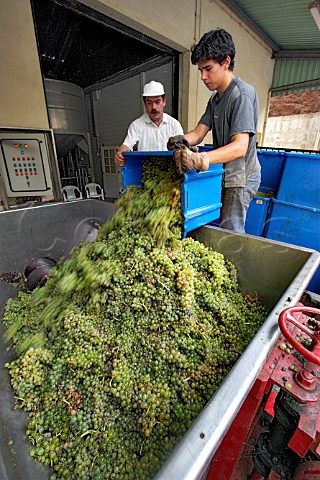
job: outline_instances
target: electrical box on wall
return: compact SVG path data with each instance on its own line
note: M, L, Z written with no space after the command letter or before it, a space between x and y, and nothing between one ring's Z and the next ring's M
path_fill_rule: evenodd
M45 132L10 132L2 131L0 138L0 169L8 197L35 196L44 196L53 195L53 186L49 163L49 146Z

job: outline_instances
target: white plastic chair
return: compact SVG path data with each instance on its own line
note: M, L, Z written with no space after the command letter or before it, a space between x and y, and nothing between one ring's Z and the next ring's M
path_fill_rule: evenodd
M70 185L62 187L62 190L63 200L66 201L78 200L83 198L82 194L80 190L77 186Z
M86 198L94 198L104 200L104 194L103 190L99 184L97 183L89 183L85 185Z

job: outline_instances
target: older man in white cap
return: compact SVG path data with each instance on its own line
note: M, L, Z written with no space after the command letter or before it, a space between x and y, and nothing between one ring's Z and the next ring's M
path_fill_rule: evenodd
M174 136L183 135L183 130L181 124L175 119L163 111L166 104L166 99L163 85L160 82L152 81L144 86L143 99L146 112L140 117L132 122L128 129L127 135L122 144L119 148L115 156L115 165L124 167L125 159L121 152L133 150L136 143L138 151L163 151L167 150L167 146L168 138Z

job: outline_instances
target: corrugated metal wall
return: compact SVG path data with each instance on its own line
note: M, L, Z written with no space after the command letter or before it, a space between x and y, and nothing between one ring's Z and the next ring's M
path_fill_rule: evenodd
M279 58L276 60L272 85L272 96L281 95L285 95L295 93L300 93L311 90L320 90L320 58Z
M131 121L137 116L141 115L140 79L139 76L135 76L104 88L93 93L96 124L97 133L99 137L102 146L120 145L125 135L125 131Z

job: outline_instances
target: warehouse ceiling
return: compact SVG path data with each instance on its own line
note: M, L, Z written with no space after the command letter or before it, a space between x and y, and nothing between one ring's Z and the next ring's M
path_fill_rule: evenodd
M153 59L156 62L167 60L175 55L173 51L153 40L86 7L79 2L66 0L31 0L32 5L42 72L44 77L71 82L85 88L126 70L131 69Z
M312 0L266 0L262 1L252 0L223 0L225 4L231 8L235 13L261 35L273 49L275 53L275 57L280 56L298 56L305 57L306 54L312 56L319 56L320 52L320 32L309 9L311 3L318 4L319 12L320 17L320 0L312 2Z

